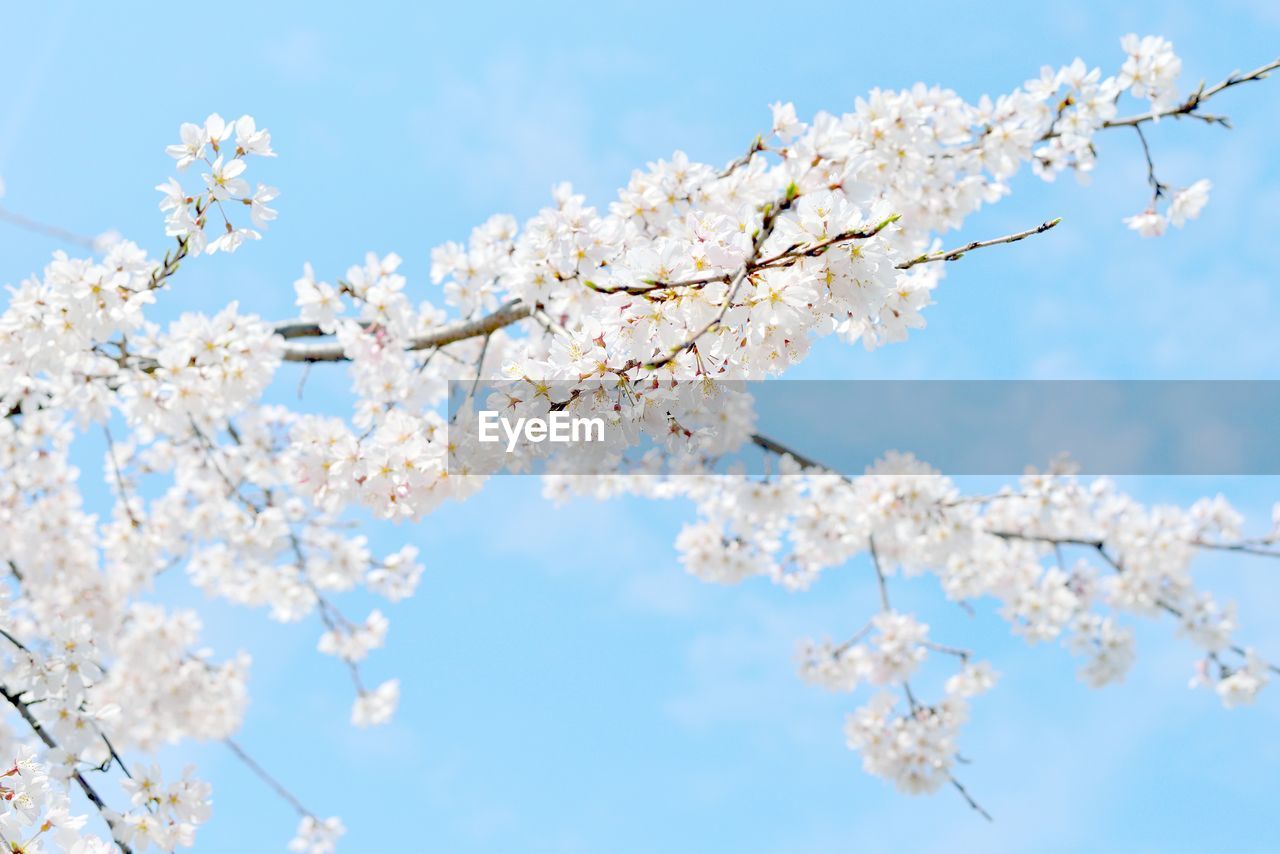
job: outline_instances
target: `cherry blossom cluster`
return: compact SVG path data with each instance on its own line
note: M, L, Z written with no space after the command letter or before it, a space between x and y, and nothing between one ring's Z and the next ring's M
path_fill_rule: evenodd
M1191 685L1211 686L1227 708L1250 702L1278 670L1252 650L1235 643L1235 608L1194 587L1190 570L1194 556L1208 549L1241 549L1280 558L1280 521L1262 539L1242 540L1243 519L1220 494L1188 508L1146 507L1116 489L1109 479L1082 482L1065 466L1029 475L994 496L964 497L951 481L908 455L891 455L852 481L782 456L778 475L767 478L680 474L659 478L560 476L549 481L548 494L635 492L657 498L686 497L697 503L700 521L685 528L676 543L687 571L706 580L730 585L760 575L793 589L804 589L828 569L843 566L861 551L869 554L881 593L881 612L846 641L807 641L800 648L800 675L832 690L851 691L864 684L881 689L846 725L850 746L863 752L865 768L909 792L931 791L953 779L958 729L968 715L967 699L991 687L996 676L966 650L932 643L925 625L890 608L887 581L895 574L936 576L947 598L964 605L990 599L1014 632L1033 644L1060 639L1083 661L1079 679L1095 688L1123 679L1135 659L1132 629L1125 624L1137 617L1171 616L1181 635L1202 651ZM947 683L943 702L926 706L914 694L909 681L930 653L958 657L962 667Z
M954 773L969 700L993 686L995 672L966 650L932 641L927 626L890 603L890 582L900 575L932 575L951 600L988 603L1028 643L1064 642L1081 660L1080 678L1094 686L1119 680L1134 662L1133 618L1167 616L1202 652L1192 683L1211 687L1228 707L1252 701L1276 668L1237 640L1235 609L1192 586L1189 563L1206 548L1276 554L1277 532L1247 541L1238 514L1220 497L1183 509L1143 507L1104 479L1087 483L1057 468L991 496L963 496L951 481L907 455L890 455L863 476L846 480L754 433L750 399L727 384L785 374L822 335L879 348L921 329L946 265L971 251L1040 234L1058 223L944 249L942 239L983 206L1000 201L1024 164L1044 179L1093 168L1095 135L1114 126L1138 129L1161 221L1181 226L1205 205L1207 180L1174 194L1156 179L1142 128L1165 116L1201 117L1200 104L1232 85L1262 78L1276 63L1177 100L1178 60L1165 40L1126 38L1120 72L1108 77L1079 60L974 104L939 86L871 92L846 113L800 121L791 104L773 104L770 131L722 169L677 154L636 171L611 202L596 206L564 184L525 225L500 215L431 254L434 291L411 288L398 255L371 255L329 283L307 265L294 286L300 318L271 324L231 304L160 325L147 317L190 256L235 250L273 219L276 190L245 178L249 156L274 157L270 135L247 116L185 124L169 152L181 173L196 164L204 182L192 193L174 178L160 188L173 248L159 260L121 239L82 259L58 253L41 274L19 282L0 318L0 567L0 688L14 726L0 731L0 841L13 850L170 850L189 845L210 814L211 789L190 772L166 776L150 763L159 747L188 739L221 740L300 815L292 852L333 852L343 823L311 813L233 741L249 703L249 653L203 649L199 615L154 602L156 578L178 572L203 592L289 623L312 620L318 652L336 660L353 687L352 724L363 727L389 721L400 699L398 679L367 686L361 665L393 636L383 607L368 607L368 593L394 603L412 595L424 569L413 546L379 557L351 524L367 516L411 521L476 492L499 463L520 470L546 463L549 496L630 494L691 500L698 514L675 543L686 570L709 581L734 584L763 576L798 592L826 572L868 555L880 595L867 626L844 642L808 642L800 658L803 677L836 690L875 692L849 719L845 736L870 771L913 793L951 785L977 807ZM472 412L483 404L528 417L563 411L608 418L613 439L570 461L525 446L513 460L476 441ZM347 418L263 404L286 363L348 362L355 403ZM72 450L96 441L111 506L89 507ZM778 459L771 477L718 474L714 463L755 443ZM940 686L916 693L924 662L936 654L958 662ZM112 843L72 809L73 798L97 811ZM1139 114L1117 117L1126 93L1143 103ZM462 379L471 391L451 406L449 381ZM232 222L236 204L246 207L252 228Z
M959 256L937 248L936 236L956 227L979 206L1000 199L1022 162L1048 180L1067 168L1085 174L1093 167L1095 133L1112 126L1137 126L1174 106L1179 63L1165 40L1125 38L1128 59L1119 75L1105 78L1079 61L1042 75L1009 95L970 106L948 91L921 87L902 93L874 92L849 114L801 123L788 104L775 104L772 135L722 171L677 154L637 172L604 214L564 184L554 190L554 203L520 229L509 216L495 217L475 230L468 244L448 243L433 253L432 280L444 284L444 302L470 320L501 306L525 306L534 325L524 340L489 331L447 348L429 344L440 309L382 298L372 305L362 296L378 259L347 273L357 285L316 283L310 271L297 285L302 318L337 336L360 398L355 427L368 430L370 415L405 397L405 381L416 375L420 397L399 408L412 411L439 402L429 376L457 376L459 367L487 379L500 369L487 405L518 417L565 409L633 424L631 437L647 433L665 446L671 479L583 477L570 466L548 481L548 493L688 495L698 501L704 521L686 528L676 543L691 573L727 583L762 574L801 590L824 568L842 564L868 548L876 512L910 495L914 515L943 514L942 526L893 526L875 535L889 564L936 570L948 594L960 600L994 597L1015 631L1034 643L1061 638L1082 659L1081 678L1095 687L1122 678L1134 658L1132 634L1112 611L1176 613L1186 633L1198 618L1200 643L1217 668L1206 681L1226 697L1264 683L1269 666L1235 646L1236 662L1219 661L1231 628L1209 596L1188 592L1185 563L1098 581L1088 560L1071 567L1043 564L1048 539L1021 539L1017 524L992 534L990 521L1018 506L937 510L956 497L948 482L905 458L889 458L885 471L906 465L910 489L876 471L851 486L827 475L741 481L698 472L712 435L733 448L748 437L750 420L726 418L720 426L698 422L699 404L676 390L780 373L805 357L811 337L835 332L873 348L918 328L940 274L935 262ZM448 425L429 409L385 416L391 434L358 436L335 420L316 421L298 436L308 482L327 500L372 505L388 516L421 515L445 497L465 497L489 463L465 423ZM875 733L902 726L927 754L954 741L965 701L954 687L947 702L928 712L913 702L895 719L879 699L849 737L867 756L868 767L912 790L935 789L939 778L921 776L920 762L948 772L952 764L908 755L897 764L869 751ZM1097 557L1160 566L1105 540L1088 512L1063 521L1064 537L1097 537ZM1173 196L1167 217L1179 225L1196 216L1207 199L1207 180ZM865 648L854 644L825 673L861 682ZM623 460L627 442L592 449L585 471ZM1150 101L1146 116L1117 120L1117 101L1127 92ZM659 458L651 453L631 473L652 475ZM1163 591L1149 602L1133 597L1142 586ZM1130 524L1146 513L1129 501ZM396 302L407 312L397 317L384 310Z
M66 789L52 780L47 766L38 761L35 751L29 747L20 747L6 753L0 772L0 844L13 851L69 850L92 854L105 854L112 849L107 843L95 837L82 837L82 829L86 821L85 815L72 815L70 801Z
M194 163L209 170L201 174L204 189L192 195L173 177L155 189L165 195L159 207L166 212L166 234L178 239L186 254L196 256L202 253L233 252L246 240L261 240L261 233L253 228L234 226L226 208L239 204L248 207L251 222L257 229L265 229L278 213L268 206L280 195L277 189L260 183L253 187L244 177L249 156L274 157L269 131L257 128L254 117L245 115L230 123L214 112L202 124L184 123L180 129L181 142L170 146L165 151L175 159L178 171L185 171ZM210 240L206 232L210 215L215 210L221 226L214 229L217 236Z
M707 581L735 584L760 575L792 589L805 589L824 571L843 566L859 553L868 553L881 591L881 612L846 642L805 642L800 649L800 673L806 680L846 693L866 684L880 690L848 720L849 745L863 752L865 768L909 792L932 791L952 779L958 729L967 717L967 699L989 689L996 679L988 664L974 661L969 651L931 642L924 624L889 607L888 582L896 575L934 575L947 598L965 606L989 599L1014 633L1033 644L1061 639L1083 661L1078 674L1086 684L1096 688L1123 679L1135 659L1132 618L1169 616L1201 653L1191 685L1212 687L1227 708L1250 702L1278 669L1235 640L1235 607L1193 587L1189 565L1203 550L1247 548L1279 558L1280 523L1258 540L1242 540L1242 518L1222 496L1201 500L1188 509L1143 507L1103 477L1086 483L1061 467L1026 477L992 496L963 496L948 478L908 455L890 454L860 477L847 479L783 455L773 477L679 474L668 476L551 477L547 492L558 499L579 491L601 494L629 491L655 498L684 497L697 503L699 521L687 526L675 542L687 571ZM909 681L929 654L958 657L962 668L945 684L945 700L931 707L920 702Z
M208 814L208 786L189 776L163 787L156 773L130 777L123 754L145 754L184 739L226 739L238 729L248 702L248 654L241 652L221 662L199 644L200 620L191 610L171 611L143 600L157 575L179 567L206 591L249 605L265 605L277 619L294 620L319 609L326 628L319 646L349 667L358 692L352 715L359 724L385 721L395 704L396 681L365 691L355 663L379 643L386 630L375 610L361 629L325 597L360 584L393 600L409 596L421 571L411 546L382 562L371 557L360 536L343 536L336 520L287 497L295 465L283 458L292 415L256 405L280 363L281 342L271 327L230 307L212 316L187 313L163 329L142 315L175 274L182 251L155 263L133 244L120 241L98 261L57 255L41 277L22 282L1 319L5 372L0 397L9 416L0 421L0 530L5 535L6 600L0 608L0 681L8 703L39 738L51 779L64 800L77 787L98 807L119 847L129 850L186 847ZM85 509L69 454L78 434L99 429L107 444L101 474L116 498L110 514L102 519ZM88 778L110 772L145 786L127 790L134 806L117 812L109 787L94 788ZM67 850L50 832L37 841L6 830L5 843ZM0 749L8 753L27 743L5 732ZM85 836L82 850L94 850L96 836ZM68 824L54 809L50 827Z
M468 319L501 306L521 306L539 327L522 340L492 331L445 348L424 345L444 317L440 307L407 299L398 256L372 257L333 284L318 280L309 267L295 285L302 320L335 337L337 357L350 361L359 405L353 427L364 439L332 422L310 425L299 434L308 480L329 502L371 504L384 515L418 517L446 497L464 497L475 487L470 477L443 477L493 470L482 449L451 424L446 460L438 452L444 436L433 412L444 394L439 379L469 373L510 380L503 392L527 416L564 408L581 415L625 413L645 431L705 438L685 417L669 417L671 404L653 390L658 383L707 377L728 380L776 375L805 358L813 337L833 333L871 348L903 339L923 322L944 262L963 254L937 249L937 236L959 227L970 213L1008 193L1007 181L1027 162L1045 179L1069 168L1081 175L1093 167L1093 136L1116 120L1118 98L1127 92L1149 101L1149 119L1168 106L1179 65L1162 39L1124 39L1129 59L1120 74L1105 77L1079 60L1029 82L1007 95L970 105L948 90L919 86L903 92L874 91L842 117L824 113L803 124L790 104L774 104L771 137L757 139L745 155L721 170L677 154L636 173L604 212L563 184L553 190L554 203L520 228L510 216L496 216L474 230L467 244L449 243L433 251L432 280L444 286L443 302ZM390 452L384 442L408 429L419 437ZM1181 220L1199 211L1191 194L1177 205ZM548 383L567 384L558 400L547 393ZM396 420L390 432L374 424L379 419ZM305 344L293 356L309 360Z
M345 834L345 827L339 818L333 817L321 820L307 814L300 821L296 836L288 845L288 850L297 854L333 854L337 849L338 840Z
M1188 221L1196 219L1207 202L1212 185L1208 179L1202 179L1187 187L1173 192L1164 210L1159 210L1158 203L1160 198L1167 195L1167 188L1159 184L1150 206L1141 213L1124 219L1126 225L1143 237L1155 237L1162 236L1169 225L1180 228L1184 226Z
M1118 76L1119 88L1130 90L1136 97L1149 99L1154 114L1175 104L1178 98L1177 82L1182 66L1181 60L1174 52L1172 44L1160 36L1151 35L1139 37L1133 33L1122 38L1121 45L1127 56Z
M195 828L210 817L210 785L194 778L189 768L180 779L166 786L154 766L132 775L106 732L110 729L122 747L130 745L128 729L116 727L117 719L131 714L146 714L135 707L126 709L112 702L99 649L87 625L69 624L54 632L46 652L25 644L6 631L4 636L15 661L7 676L2 696L17 710L46 748L42 764L34 760L31 745L7 736L4 747L18 756L6 777L15 778L16 785L0 789L9 809L0 814L0 830L5 846L15 851L69 850L104 851L112 848L95 835L81 835L87 819L69 814L69 784L74 782L94 805L100 809L116 844L127 850L145 850L153 845L167 851L193 844ZM120 781L132 804L123 814L109 808L85 777L91 771L105 772L115 763L125 777ZM22 626L22 618L6 620L7 624ZM128 666L121 657L116 666Z

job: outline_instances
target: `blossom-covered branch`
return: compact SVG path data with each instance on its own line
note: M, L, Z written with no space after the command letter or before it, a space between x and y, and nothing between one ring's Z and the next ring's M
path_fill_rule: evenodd
M1170 615L1204 653L1198 678L1231 705L1252 700L1274 671L1235 637L1235 611L1192 586L1188 563L1205 548L1269 553L1279 534L1247 539L1226 499L1207 499L1184 511L1144 507L1105 480L1086 484L1063 470L1029 476L998 496L963 496L948 479L907 455L890 455L862 477L839 477L754 431L745 408L717 421L689 387L712 395L729 381L785 375L826 334L874 349L920 330L948 264L968 251L1016 242L1058 224L942 249L972 213L1005 197L1023 165L1045 179L1094 167L1096 134L1112 127L1138 127L1156 199L1128 224L1149 235L1194 218L1208 199L1207 180L1180 189L1156 180L1147 135L1158 116L1196 116L1208 99L1277 68L1275 63L1179 98L1177 57L1164 39L1128 37L1120 71L1105 77L1079 60L974 104L941 87L869 92L850 112L801 122L790 104L772 105L772 128L721 169L677 154L636 171L607 207L596 208L565 184L527 224L499 215L432 254L433 291L410 290L397 255L369 256L330 284L308 265L295 285L300 318L273 326L231 304L213 314L185 313L163 327L148 316L194 259L260 241L279 192L245 177L252 165L275 156L270 135L249 116L184 124L169 151L179 172L201 171L196 190L173 178L159 186L170 250L158 260L127 240L94 243L95 258L57 253L43 272L16 285L0 323L0 556L9 570L0 604L0 684L23 734L0 738L13 763L0 777L0 841L18 851L38 835L64 832L85 850L186 846L209 815L209 787L189 773L164 783L160 771L136 761L182 739L221 740L300 815L294 852L332 852L342 822L319 819L232 740L247 707L249 654L204 651L197 613L149 602L156 577L180 570L202 591L291 624L310 619L320 653L338 658L353 689L351 721L360 727L389 721L400 697L396 678L366 688L359 664L387 640L388 622L379 609L351 617L344 597L360 589L394 602L412 595L423 570L412 546L380 557L351 523L363 515L414 521L483 487L486 460L461 419L447 419L448 380L465 380L474 399L484 379L515 414L536 416L564 410L610 418L659 447L637 462L622 441L591 449L591 474L551 462L549 496L630 494L692 500L698 516L676 542L687 571L716 583L762 577L796 590L865 553L876 572L878 596L865 627L843 643L809 643L800 657L804 677L838 690L879 689L848 721L846 736L869 770L911 793L952 787L986 816L953 772L969 699L993 687L995 673L965 648L930 640L925 624L890 607L889 586L897 575L931 573L956 602L985 599L1028 641L1063 639L1084 661L1080 675L1095 686L1121 678L1135 656L1128 619ZM357 402L350 414L297 412L262 402L286 362L347 364ZM89 429L107 439L101 470L111 506L87 507L71 447ZM779 457L776 477L714 476L713 460L754 445ZM67 812L74 791L100 809L115 842L100 840ZM938 687L926 685L917 668L930 655L946 656L957 667ZM130 806L117 814L97 776L118 772ZM1146 102L1141 113L1118 119L1124 97ZM1086 559L1068 567L1062 552L1086 544Z

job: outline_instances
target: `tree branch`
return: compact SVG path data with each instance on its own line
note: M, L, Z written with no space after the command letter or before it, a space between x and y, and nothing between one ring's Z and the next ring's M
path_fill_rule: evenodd
M1224 117L1201 114L1196 112L1201 104L1228 88L1245 83L1265 79L1270 72L1280 68L1280 57L1246 74L1235 72L1206 90L1203 84L1181 104L1174 107L1149 113L1105 121L1101 127L1106 128L1128 126L1136 126L1165 117L1181 118L1185 116L1201 120L1211 124L1215 123L1230 127L1229 121Z
M492 335L495 331L530 317L534 312L534 307L518 299L510 302L489 314L473 320L467 320L446 324L431 332L412 339L406 349L410 351L429 349L476 337ZM286 362L338 362L348 360L341 344L337 342L291 343L286 345L283 357ZM275 325L276 333L287 340L324 335L317 324L304 321L288 321Z
M62 227L41 222L4 208L0 206L0 219L28 232L39 234L93 251L97 249L97 242L94 238L76 233Z
M48 748L55 749L60 747L30 710L28 704L12 693L5 686L0 686L0 695L13 706L33 731ZM72 777L88 799L96 808L114 834L117 823L106 815L110 810L97 792L79 771L72 771ZM116 843L124 854L131 854L131 848L116 839Z
M950 250L942 250L925 254L897 265L897 269L908 269L919 264L943 261L954 261L960 259L967 253L974 250L998 245L1014 243L1029 237L1043 233L1055 227L1063 220L1059 217L1045 222L1034 228L1012 234L986 240L976 241L967 244Z
M233 739L228 737L222 741L238 759L256 776L279 796L293 807L301 816L315 818L314 814L305 807L288 789L269 773Z

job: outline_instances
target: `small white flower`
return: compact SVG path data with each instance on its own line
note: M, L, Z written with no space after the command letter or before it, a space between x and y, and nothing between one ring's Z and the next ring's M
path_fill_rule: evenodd
M772 133L786 144L803 132L806 126L797 119L796 111L794 105L789 102L777 102L770 105L773 117L772 126Z
M271 138L269 132L265 129L260 130L256 128L255 121L252 116L243 115L234 124L236 138L237 152L246 155L254 155L268 157L277 156L271 147Z
M337 841L345 834L346 829L342 821L335 816L323 820L307 815L300 821L295 838L288 843L288 850L297 854L333 854L337 849Z
M1168 217L1171 224L1177 227L1182 227L1187 221L1196 219L1209 199L1209 193L1212 187L1211 182L1207 179L1201 179L1190 186L1176 193L1168 208Z
M224 163L224 159L220 156L211 166L211 172L202 175L208 189L213 198L223 201L246 196L249 192L249 184L239 176L245 171L246 165L243 160L235 159Z
M366 691L357 698L353 706L351 721L355 726L366 727L378 725L388 722L393 716L399 702L399 679L392 679L383 683L371 692Z
M177 160L177 168L183 172L193 162L203 157L205 146L209 144L210 139L207 131L204 127L191 123L183 123L180 128L181 143L168 146L165 152Z
M209 241L205 249L208 254L214 254L219 251L233 253L242 245L245 240L261 240L261 234L253 229L241 228L235 228L225 232L218 237Z
M1167 221L1165 217L1154 209L1148 209L1140 214L1125 218L1124 223L1131 229L1136 231L1144 238L1162 236L1166 229Z
M248 201L251 208L251 219L257 227L265 229L267 223L276 219L277 211L267 206L269 202L274 201L279 195L278 189L258 183L256 190Z

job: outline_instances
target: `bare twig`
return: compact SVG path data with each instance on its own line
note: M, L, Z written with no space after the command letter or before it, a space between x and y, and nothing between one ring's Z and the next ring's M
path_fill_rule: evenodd
M120 503L124 506L127 517L134 528L139 527L139 522L132 510L130 498L127 492L122 472L116 453L116 447L108 425L104 423L103 430L108 448L108 455L112 464L115 479L120 496Z
M764 450L780 456L790 456L801 468L812 469L826 474L837 475L848 483L850 478L772 438L759 434L752 434L751 439L752 443Z
M1153 191L1152 202L1153 207L1160 197L1164 195L1168 189L1166 185L1159 181L1155 174L1155 167L1146 136L1142 129L1141 125L1135 124L1133 127L1139 138L1147 167L1147 180Z
M949 776L950 781L955 789L961 794L968 804L989 822L993 821L992 817L970 794L964 786L953 776Z
M1144 114L1109 120L1103 123L1104 128L1127 126L1135 126L1161 118L1170 117L1177 118L1188 117L1214 124L1219 124L1230 127L1229 121L1225 117L1208 115L1197 112L1199 107L1206 101L1228 88L1245 83L1265 79L1269 73L1280 67L1280 57L1248 73L1234 72L1219 83L1206 89L1203 84L1182 103L1177 106Z
M295 796L267 771L234 740L229 737L222 741L238 759L256 776L296 810L301 816L315 818L314 814L305 807L299 799Z
M1043 233L1055 227L1063 220L1059 217L1045 222L1034 228L1000 237L973 242L950 250L941 250L921 255L915 258L897 265L897 269L907 269L922 263L930 263L940 261L954 261L960 259L967 253L974 250L998 245L1014 243L1029 237Z
M874 536L868 536L868 543L869 551L878 583L881 606L882 611L888 612L892 610L890 604L887 587L886 577L881 566L879 555L876 547Z
M717 179L722 179L728 177L738 169L749 164L756 153L767 150L763 140L763 136L758 134L753 141L747 152L729 163L721 172L716 175Z
M97 250L97 242L94 238L76 233L61 227L41 222L4 208L0 206L0 219L28 232L39 234L74 245L91 250Z
M13 635L2 627L0 627L0 636L7 640L16 647L29 655L32 654L28 647L27 647Z
M926 640L922 642L923 646L933 651L954 656L967 663L973 655L969 650L950 646Z

